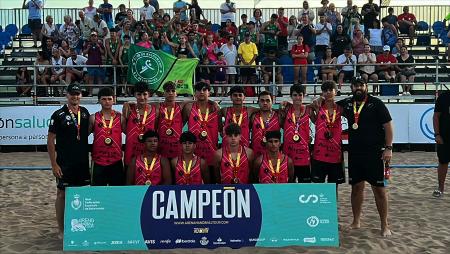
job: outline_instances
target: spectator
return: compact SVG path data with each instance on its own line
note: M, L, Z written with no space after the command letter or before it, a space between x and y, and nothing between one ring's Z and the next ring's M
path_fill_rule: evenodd
M232 21L228 19L226 22L225 29L224 27L226 34L227 32L227 36L230 35L231 35L236 38L237 36L238 31L237 30L236 26L232 23ZM220 32L219 33L220 35Z
M368 3L367 3L363 5L361 13L364 18L363 25L364 23L365 33L367 33L369 28L374 28L373 25L374 21L378 19L377 18L380 13L380 9L378 5L373 3L373 0L368 0Z
M173 9L174 13L180 13L180 21L183 22L187 22L188 20L187 14L186 9L187 11L188 6L185 2L181 0L177 0L173 5Z
M262 16L262 12L261 9L254 9L252 18L249 20L252 21L255 25L255 27L257 31L258 33L260 29L264 23L265 22Z
M198 42L196 39L196 33L194 31L190 31L188 34L188 42L190 45L194 54L189 54L189 57L192 58L200 58L200 52Z
M253 21L250 21L248 24L249 30L251 41L252 42L256 44L258 47L260 40L261 42L260 38L264 36L260 34L260 33L256 31L255 24ZM245 40L245 33L244 35L244 42Z
M54 23L53 22L53 17L49 15L46 18L46 23L43 24L41 32L41 45L43 50L46 46L46 44L47 38L51 38L53 40L58 40L59 36L59 32Z
M130 28L135 27L135 26L137 22L137 21L133 15L133 10L129 9L127 11L127 16L123 21L122 19L122 23L119 26L123 29L124 26L126 22L128 22L130 26Z
M160 30L155 30L157 31L154 31L152 36L151 38L151 42L155 50L161 50L162 48L163 43L162 41L162 37L159 31Z
M96 15L97 13L97 8L93 6L94 2L93 0L89 0L88 2L88 6L83 9L85 16L90 19L93 20L95 14Z
M401 54L396 58L398 63L401 64L406 64L404 65L399 65L397 66L397 70L399 71L398 75L401 83L407 83L409 84L406 84L402 85L403 91L403 95L411 95L412 84L409 83L413 83L414 83L416 73L414 69L414 65L415 61L412 55L409 54L406 46L402 46L401 49Z
M80 31L76 25L72 22L72 18L68 15L67 15L65 16L64 17L64 24L61 25L59 31L60 36L62 40L66 40L68 43L70 48L75 48L78 46L78 42L80 35Z
M400 55L401 51L401 48L404 44L405 46L404 40L400 38L398 38L395 44L395 47L392 48L392 52L391 52L394 57L398 57Z
M409 7L404 5L403 10L403 14L399 15L398 18L398 24L399 30L401 34L408 34L409 36L409 45L412 46L413 44L415 32L415 26L417 26L417 21L415 15L411 13L409 13Z
M21 67L17 69L16 78L16 82L17 86L16 89L18 96L22 97L23 96L31 96L31 91L32 87L31 84L32 82L31 77L26 67Z
M244 37L244 42L240 43L238 50L238 56L242 66L246 67L241 67L240 72L241 79L243 84L253 84L257 80L254 80L255 76L255 70L254 66L256 65L256 58L258 55L258 50L256 46L250 39L250 33L246 33Z
M88 59L86 63L88 65L93 65L98 67L88 67L88 74L87 76L88 84L92 85L94 82L98 82L95 84L102 84L105 75L103 68L97 66L102 64L102 57L105 53L104 47L102 41L98 37L97 33L95 31L91 33L90 40L85 43L83 54L88 56ZM92 96L92 88L91 85L88 89L88 94Z
M233 25L235 22L236 7L235 3L231 2L230 0L226 0L225 2L220 5L221 19L221 27L224 27L228 19L232 21Z
M332 36L331 41L333 56L333 57L337 57L344 53L344 49L350 46L351 46L351 40L348 34L344 32L343 25L339 24L336 29L336 33Z
M187 4L189 7L191 16L194 16L195 18L195 20L201 20L201 18L206 19L204 16L202 8L199 5L197 0L192 0L192 4Z
M70 56L66 61L66 84L72 84L72 82L80 82L84 80L85 72L87 69L84 67L77 67L75 66L82 65L86 65L87 59L87 58L81 55L78 55L75 49L70 49Z
M352 40L352 44L353 52L356 56L357 57L362 53L364 52L364 45L368 44L368 43L367 39L363 37L362 31L358 29L354 31L354 35Z
M51 66L52 64L50 82L51 84L55 84L57 82L61 85L65 86L66 85L65 80L65 69L61 66L64 66L66 62L65 58L61 56L60 51L57 49L53 49L52 54L53 52L53 56L51 60ZM58 87L53 87L53 91L52 95L57 96L59 96L59 91Z
M47 85L50 81L50 71L48 67L46 66L38 66L37 68L36 81L38 84ZM38 50L35 64L38 65L50 65L49 61L46 57L43 51L39 51ZM37 90L37 96L45 96L46 92L44 87L38 87Z
M110 38L109 27L105 21L101 19L99 15L97 14L95 14L93 22L95 32L96 31L98 38L98 39L105 40L103 39L108 39Z
M114 24L112 16L113 7L109 2L108 4L108 0L103 0L104 3L100 5L97 11L100 15L100 18L104 21L106 22L108 28L113 28L114 26ZM93 19L95 20L95 15ZM99 35L101 38L100 34Z
M315 28L314 28L313 24L310 23L310 21L306 15L304 15L301 20L301 22L298 26L297 29L299 30L299 34L303 35L304 40L304 44L308 45L310 49L311 54L308 59L313 59L315 58L313 53L314 51L313 46L314 48L314 36L316 32Z
M54 45L55 47L54 42L51 38L47 38L46 41L46 48L43 48L43 53L45 57L44 58L48 60L50 60L52 56L52 52Z
M361 25L362 20L362 16L358 11L358 7L355 5L354 5L351 11L348 15L349 15L349 22L350 22L348 27L347 32L352 38L353 36L353 32L355 29L359 29L363 31L363 33L364 35L365 27L364 25Z
M340 69L338 76L338 85L339 83L338 95L340 94L340 90L342 85L345 81L350 81L354 76L354 65L357 61L357 59L355 55L353 55L351 46L349 47L344 49L344 54L338 56L337 61L337 65L338 69Z
M127 80L127 75L126 77L127 72L128 60L128 53L131 43L131 36L127 34L126 33L123 37L123 41L120 46L118 58L121 68L120 70L122 79L122 84L126 84ZM128 95L132 91L125 91Z
M249 31L247 20L248 18L246 14L242 14L241 17L241 26L240 24L238 28L239 38L239 42L243 42L244 40L244 34Z
M110 30L110 38L105 40L106 62L107 65L117 65L118 63L118 55L120 40L117 35L115 28L114 28ZM114 72L112 68L108 68L108 69L110 71L106 72L111 74L108 76L112 76Z
M127 14L126 7L124 4L120 4L118 8L119 8L119 12L115 15L115 19L114 19L116 26L120 26L121 23L122 25L123 20L127 18Z
M336 10L335 5L334 3L330 3L327 11L325 14L327 22L331 24L333 32L337 31L336 30L337 25L341 23L341 14L337 11Z
M297 27L298 26L297 19L293 14L289 19L289 23L287 27L288 35L288 51L289 51L293 48L291 47L297 43L297 36L298 32Z
M279 35L281 31L278 22L277 24L278 15L276 14L272 14L270 20L263 25L260 32L264 34L264 52L274 51L278 50L278 35Z
M149 3L152 7L153 6L156 11L159 11L160 7L159 9L159 4L158 0L150 0Z
M371 48L369 44L365 44L364 47L364 52L359 55L358 58L358 64L362 64L359 69L360 74L362 79L368 84L369 80L373 81L375 83L379 82L378 81L378 76L376 73L376 67L373 65L369 65L377 62L376 54L372 53L371 52ZM378 85L373 85L373 93L375 96L378 89Z
M283 84L282 68L279 66L275 67L275 71L272 65L274 64L276 65L280 65L280 63L277 58L276 56L276 52L275 50L271 50L266 53L266 57L263 60L261 64L265 66L262 69L263 79L263 83L265 84L269 84L269 82L273 82L273 76L275 76L275 80L274 84ZM279 96L282 96L282 86L279 86L278 91L277 90L277 86L275 85L270 85L270 90L271 94ZM267 86L266 89L267 91Z
M118 37L120 38L122 45L125 41L125 36L128 35L130 39L130 43L132 44L134 43L133 36L133 32L129 29L131 29L131 25L130 21L126 20L124 23L123 29L120 32L119 30Z
M70 56L70 49L69 45L66 40L62 40L61 42L61 46L58 48L60 51L61 56L65 58L71 57Z
M312 21L313 23L315 16L314 10L309 9L309 5L308 1L305 0L303 3L303 9L300 10L297 17L298 17L298 20L301 24L302 20L302 18L305 14L306 15L311 23Z
M298 84L307 83L307 67L308 61L307 61L310 50L309 46L305 44L304 43L304 39L302 35L298 35L297 38L297 44L293 45L291 51L291 55L293 59L294 67L294 84ZM299 72L301 68L302 75L302 79L300 81L299 78Z
M226 75L227 63L225 59L224 55L222 52L218 52L217 55L218 60L216 61L215 65L217 66L215 69L215 77L214 82L216 85L221 84L226 84ZM218 86L214 87L214 94L222 96L226 95L227 91L226 87L224 86L221 87L221 94L218 93Z
M80 49L82 49L85 41L89 40L90 34L91 32L94 28L93 20L87 17L83 11L79 11L80 25L80 37L79 44L77 48Z
M202 60L202 66L198 68L197 69L197 73L196 77L198 77L198 80L205 83L210 84L214 82L215 74L211 67L208 65L211 65L207 56L204 56Z
M385 17L388 23L395 26L397 29L398 23L397 23L398 21L398 17L392 13L394 13L394 8L390 7L388 9L388 15Z
M317 8L318 16L323 15L325 16L329 8L328 6L329 2L328 0L321 0L322 7Z
M315 31L316 37L316 45L314 50L315 52L316 57L322 59L325 54L325 52L326 48L330 46L330 37L332 33L332 27L330 23L326 22L326 19L325 14L321 14L323 15L319 15L319 23L317 23L315 28L316 32Z
M333 64L336 64L336 57L332 57L332 50L329 46L325 51L325 55L321 60L322 67L321 65L322 82L327 81L333 81L336 75L336 66Z
M220 48L220 52L222 52L228 65L236 65L237 54L237 50L235 45L234 42L235 40L233 36L228 36L228 42L225 44ZM236 78L235 80L236 73L237 75L236 68L237 67L232 66L228 66L226 70L226 82L229 84L235 84Z
M203 44L202 53L202 54L207 56L209 60L209 62L214 64L217 60L217 58L216 54L218 51L218 45L213 40L213 34L208 34L206 37L205 43Z
M186 58L190 55L196 58L197 56L193 50L188 40L187 36L183 34L180 38L179 43L179 44L174 43L169 41L166 35L163 35L163 40L164 38L165 42L172 46L174 49L175 53L174 55L178 58Z
M382 29L380 29L379 24L379 22L374 22L374 28L372 28L368 29L369 33L369 44L371 48L372 52L378 54L382 52L383 43L382 38Z
M148 32L141 32L140 37L141 40L137 43L135 44L138 46L143 47L147 49L149 49L153 48L152 44L147 33Z
M397 63L397 59L391 54L390 53L390 47L386 44L383 48L383 53L378 55L377 58L377 63L381 64L385 64L383 65L379 65L378 67L379 71L380 69L379 76L380 79L384 79L391 82L391 83L395 82L396 73L395 71L396 69L395 64Z
M343 18L343 28L345 33L347 33L349 29L350 25L350 15L353 11L353 5L352 0L347 0L347 6L343 8L342 7L341 14Z
M385 18L382 19L383 28L382 33L383 45L387 45L391 48L395 46L395 44L397 41L398 35L397 30L393 25L389 24Z
M250 32L252 36L252 40L251 41L255 43L258 47L258 51L263 51L264 36L261 32L262 27L265 22L262 16L262 12L261 9L255 9L253 12L253 17L251 18L251 22L253 22L255 28L254 32ZM251 23L249 25L251 28Z
M135 27L133 32L132 41L136 44L141 41L140 35L144 32L143 25L141 21L138 22L136 22Z
M277 22L279 26L280 30L280 32L278 36L278 42L279 50L283 50L287 49L288 45L287 37L288 35L287 27L288 25L288 18L284 16L284 9L285 8L281 7L279 8L278 9L278 15Z
M37 48L37 41L40 37L40 34L42 22L41 18L42 16L42 10L44 7L44 5L42 0L31 0L26 3L25 4L26 0L24 0L23 3L22 8L24 9L28 9L28 25L32 32L33 40L34 43L33 47Z

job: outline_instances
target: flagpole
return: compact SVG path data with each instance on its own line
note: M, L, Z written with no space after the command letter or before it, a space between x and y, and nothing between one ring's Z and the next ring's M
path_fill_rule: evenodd
M131 9L131 5L130 4L131 0L127 1L129 2L128 7L130 9Z

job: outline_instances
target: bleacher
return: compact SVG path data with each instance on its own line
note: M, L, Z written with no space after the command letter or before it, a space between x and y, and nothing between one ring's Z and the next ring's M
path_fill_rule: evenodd
M450 66L446 57L446 44L450 42L446 35L444 24L440 21L436 21L433 25L416 32L415 40L417 45L409 46L409 53L414 56L416 62L416 66L415 70L417 74L411 97L397 97L401 91L401 84L397 84L397 89L382 90L380 95L392 101L433 101L437 89L449 89L450 85ZM27 24L19 28L14 24L9 24L0 30L0 104L32 104L37 103L41 104L56 103L60 101L64 101L64 98L25 98L17 96L15 76L18 66L27 66L33 79L34 63L38 49L32 47L32 41L31 32ZM308 69L308 79L311 84L320 83L320 74L317 73L317 66L311 65ZM292 67L283 67L283 73L286 77L283 92L286 97L289 85L293 82L288 78L292 73ZM307 89L308 94L312 95L317 94L320 89L310 85ZM407 35L400 35L400 38L404 38L407 45L409 45L409 39ZM344 86L343 90L344 94L349 92L348 86ZM127 101L129 98L119 98L119 101ZM380 85L386 84L386 81L379 81ZM284 59L282 54L279 59ZM221 101L224 98L216 98ZM93 102L97 101L93 98Z

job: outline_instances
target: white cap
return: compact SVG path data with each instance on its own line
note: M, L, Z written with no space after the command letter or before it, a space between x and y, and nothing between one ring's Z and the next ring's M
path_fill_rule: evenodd
M383 47L383 51L390 51L390 46L388 45L384 45Z

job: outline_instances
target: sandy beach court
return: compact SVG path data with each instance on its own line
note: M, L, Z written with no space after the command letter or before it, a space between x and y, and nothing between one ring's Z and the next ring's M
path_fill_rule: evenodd
M222 248L211 250L202 249L166 250L151 251L151 253L177 253L181 254L194 253L248 253L257 254L280 253L450 253L450 196L445 196L440 199L431 198L431 193L437 186L436 169L423 168L407 169L392 169L392 180L388 189L390 198L389 221L394 234L392 237L385 239L380 236L378 216L370 187L366 186L366 196L363 209L362 228L357 230L347 231L343 229L352 221L350 199L350 186L346 184L341 185L339 191L339 223L342 229L339 233L341 246L337 248L316 248L288 247L279 249L271 248L244 248L237 250ZM0 170L1 185L0 208L1 237L0 244L0 253L4 254L15 253L62 253L62 242L57 239L57 232L54 210L54 200L56 191L55 182L51 171L33 170ZM38 166L49 167L48 153L39 152L29 153L0 153L0 166ZM394 153L393 164L437 164L437 159L435 153L419 152L407 152L405 153Z

